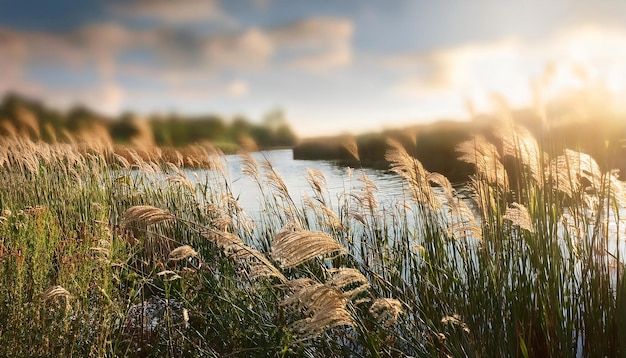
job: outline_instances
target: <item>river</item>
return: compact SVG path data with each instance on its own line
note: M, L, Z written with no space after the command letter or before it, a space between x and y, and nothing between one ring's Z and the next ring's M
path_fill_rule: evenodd
M376 184L378 190L374 190L375 197L381 207L389 207L395 205L398 200L404 200L405 196L403 182L397 174L383 170L366 168L353 170L352 178L349 174L350 168L340 165L333 161L294 160L291 149L264 151L250 153L260 166L261 161L267 160L282 177L292 198L300 205L304 195L313 196L314 192L307 180L307 168L316 169L323 173L326 180L326 189L328 193L328 197L334 200L353 189L362 187L363 183L358 180L363 173ZM225 159L231 181L231 190L241 206L250 214L257 214L262 200L258 186L251 178L242 172L242 158L238 155L226 155Z

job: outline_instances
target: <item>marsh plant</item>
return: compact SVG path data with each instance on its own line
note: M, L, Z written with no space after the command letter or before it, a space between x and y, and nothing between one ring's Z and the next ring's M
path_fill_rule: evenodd
M626 287L624 283L623 247L626 188L612 173L604 172L589 155L571 150L553 154L544 150L526 129L504 119L490 140L478 136L457 146L459 158L473 165L476 171L467 183L453 186L444 175L429 172L411 154L412 148L391 140L386 157L393 172L403 178L404 197L388 208L375 200L376 184L357 168L350 171L344 194L330 197L323 173L312 169L306 173L313 195L294 199L280 175L269 162L259 162L242 152L243 172L253 180L262 194L259 218L252 220L235 199L220 151L205 147L195 152L206 171L185 171L182 155L141 155L129 148L123 156L98 141L46 144L18 135L1 139L0 152L0 311L0 355L7 356L407 356L618 356L626 354ZM347 142L347 149L359 161L357 145Z

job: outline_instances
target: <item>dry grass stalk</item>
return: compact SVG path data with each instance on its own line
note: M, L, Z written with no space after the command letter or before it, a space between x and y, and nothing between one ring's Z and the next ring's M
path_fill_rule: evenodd
M171 261L177 261L189 258L198 256L198 254L191 246L187 245L183 245L171 251L168 256L168 260Z
M294 293L283 300L282 304L288 306L295 306L296 309L305 309L304 315L308 317L294 323L294 328L308 336L313 337L318 335L326 329L341 326L354 326L354 321L351 315L346 308L347 301L342 292L336 288L328 285L316 283L303 285L297 288Z
M280 262L282 268L292 268L315 257L337 252L341 254L346 252L345 248L334 239L326 233L313 231L301 230L303 231L281 231L275 235L272 246L272 257Z
M128 208L123 215L122 226L125 226L131 223L141 223L146 225L150 225L158 223L163 221L175 219L175 216L166 211L152 206L146 205L139 205Z
M532 233L535 232L532 223L531 217L529 212L527 208L521 204L513 202L511 206L507 208L503 219L510 221L512 225L517 226L522 229L526 230Z
M374 301L370 307L369 312L382 324L387 327L394 325L397 322L399 315L403 313L402 305L400 301L390 298L379 298Z

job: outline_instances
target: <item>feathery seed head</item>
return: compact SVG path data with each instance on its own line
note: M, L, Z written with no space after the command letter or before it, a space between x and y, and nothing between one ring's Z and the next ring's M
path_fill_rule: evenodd
M302 230L300 231L281 231L275 235L272 246L272 257L281 262L281 267L286 268L292 268L315 257L337 252L341 254L346 252L345 248L334 239L326 233L313 231Z

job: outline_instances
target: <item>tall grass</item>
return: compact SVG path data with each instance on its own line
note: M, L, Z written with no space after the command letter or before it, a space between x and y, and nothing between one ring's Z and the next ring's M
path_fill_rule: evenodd
M390 142L387 157L393 171L403 178L404 196L389 208L375 201L377 185L357 169L350 172L343 195L330 197L322 172L311 170L306 174L314 196L294 199L271 162L257 163L250 155L242 153L243 170L261 190L261 218L252 222L230 192L231 180L218 150L197 150L198 159L182 159L182 155L139 155L130 149L123 157L104 147L87 147L77 144L45 144L18 137L0 139L0 209L0 356L314 356L618 356L626 354L626 344L622 338L626 323L623 246L626 187L610 173L603 173L589 155L569 150L552 156L523 128L508 120L493 136L493 142L479 136L458 146L459 158L475 166L475 174L462 190L441 174L428 172L400 143ZM203 163L213 169L194 173L180 169L184 161ZM349 141L347 150L358 160L358 147Z

